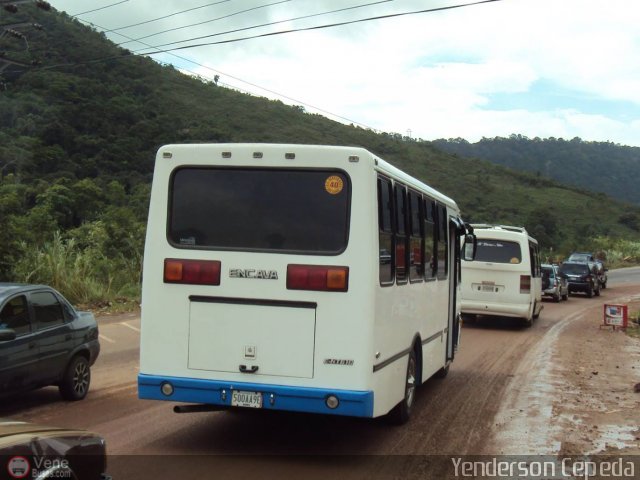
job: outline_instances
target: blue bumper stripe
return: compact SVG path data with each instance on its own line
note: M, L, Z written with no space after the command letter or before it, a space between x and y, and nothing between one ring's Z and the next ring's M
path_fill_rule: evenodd
M231 390L239 390L262 393L264 409L330 414L361 417L373 417L373 391L330 390L326 389L262 384L258 383L229 382L178 377L167 377L151 375L139 374L138 379L138 395L140 399L163 400L167 401L210 404L226 406L231 406ZM326 406L325 399L328 395L335 395L340 401L339 406L332 410ZM174 393L168 397L161 392L161 384L169 382L174 388ZM223 391L227 393L223 399Z

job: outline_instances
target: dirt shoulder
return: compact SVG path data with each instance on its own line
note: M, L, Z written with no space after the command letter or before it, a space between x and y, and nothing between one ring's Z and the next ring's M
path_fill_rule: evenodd
M634 386L640 382L640 340L610 327L603 327L603 304L627 304L630 313L640 311L640 296L638 287L625 285L607 293L598 299L584 300L586 305L551 328L537 347L529 353L520 366L507 392L505 402L498 415L495 431L497 453L512 454L543 454L576 455L605 453L618 454L640 454L640 393L634 392Z

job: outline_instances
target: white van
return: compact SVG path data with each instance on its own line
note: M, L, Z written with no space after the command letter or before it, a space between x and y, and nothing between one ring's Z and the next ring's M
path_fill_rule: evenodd
M523 227L472 224L477 240L477 251L474 261L462 261L461 310L466 319L472 319L477 315L490 315L521 318L528 327L539 315L543 307L541 300L541 268L538 243Z

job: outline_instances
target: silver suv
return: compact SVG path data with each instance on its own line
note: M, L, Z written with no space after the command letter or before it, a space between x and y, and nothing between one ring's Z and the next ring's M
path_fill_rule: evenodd
M555 302L559 302L561 300L568 300L569 294L569 290L567 278L559 273L559 266L550 264L541 264L542 278L542 297L551 297Z

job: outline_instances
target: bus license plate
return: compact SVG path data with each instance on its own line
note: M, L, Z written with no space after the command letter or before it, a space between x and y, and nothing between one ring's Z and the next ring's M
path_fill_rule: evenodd
M495 285L482 284L482 291L485 292L493 292L496 290Z
M232 393L231 405L233 406L253 408L262 408L262 394L259 392L249 392L245 391L233 390Z

